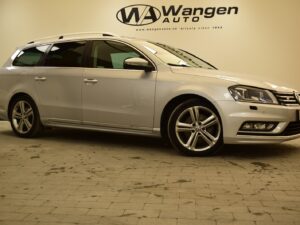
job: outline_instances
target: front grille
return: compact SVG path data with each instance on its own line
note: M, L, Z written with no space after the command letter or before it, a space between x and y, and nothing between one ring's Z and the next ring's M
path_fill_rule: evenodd
M285 136L289 136L293 135L300 134L300 121L295 121L297 122L290 122L289 124L283 132L282 135Z
M287 106L292 106L299 105L298 98L299 94L291 93L280 93L276 92L274 93L279 103L279 104ZM297 95L297 99L296 97Z

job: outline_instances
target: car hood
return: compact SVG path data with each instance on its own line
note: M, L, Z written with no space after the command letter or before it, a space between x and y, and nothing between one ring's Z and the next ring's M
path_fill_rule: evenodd
M218 70L209 70L200 68L178 67L171 67L172 73L191 75L199 77L208 77L232 82L236 84L239 84L249 86L257 87L261 88L275 91L280 92L294 92L297 90L290 88L286 87L275 84L269 81L263 81L258 78L257 77L243 74L228 72L226 72Z

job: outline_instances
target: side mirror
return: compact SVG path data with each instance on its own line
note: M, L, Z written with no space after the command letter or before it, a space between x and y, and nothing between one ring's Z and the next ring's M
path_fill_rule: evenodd
M147 60L140 58L129 58L124 61L124 69L130 69L139 70L143 70L147 72L153 71L153 67Z

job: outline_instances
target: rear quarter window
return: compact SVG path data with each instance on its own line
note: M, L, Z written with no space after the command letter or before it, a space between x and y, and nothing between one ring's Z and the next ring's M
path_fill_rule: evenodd
M44 46L39 46L31 48L25 49L26 50L21 50L13 62L13 66L30 67L34 66L38 66L39 63L42 57L43 57L49 46L50 45L42 45Z

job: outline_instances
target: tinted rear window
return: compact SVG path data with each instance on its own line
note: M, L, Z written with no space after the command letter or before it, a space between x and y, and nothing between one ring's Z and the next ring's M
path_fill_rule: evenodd
M47 56L47 57L45 61L45 66L56 67L81 67L82 65L83 55L86 42L69 42L65 43L60 43L53 45Z
M49 45L42 45L44 46L39 46L35 47L20 51L20 52L17 56L13 62L13 65L16 66L37 66L40 61L42 57L45 53Z

